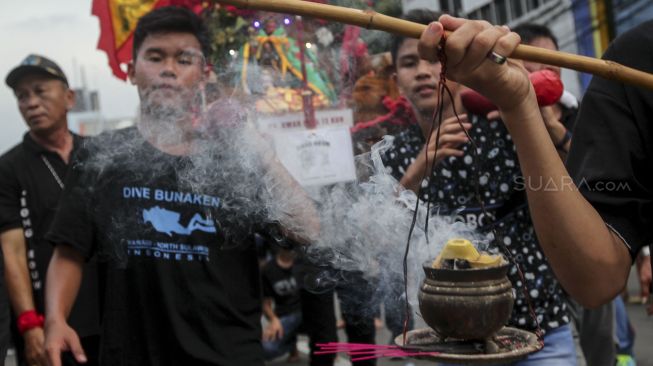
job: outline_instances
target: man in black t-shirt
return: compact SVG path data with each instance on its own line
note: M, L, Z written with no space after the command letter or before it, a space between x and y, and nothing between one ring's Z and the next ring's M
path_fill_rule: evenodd
M577 330L581 349L579 349L580 357L584 357L587 364L595 366L612 366L616 358L614 321L615 311L613 304L609 303L593 309L585 309L570 298L569 311ZM556 143L556 147L563 160L567 157L571 143L571 133L578 111L576 98L571 94L563 95L559 102L553 105L540 108L545 126ZM549 28L543 25L528 23L523 23L514 28L514 32L520 35L522 44L558 51L558 41ZM539 63L524 61L524 68L530 73L544 69L555 71L558 75L562 72L559 67ZM572 105L564 104L563 99ZM572 106L575 101L576 107Z
M575 131L578 137L574 142L567 161L568 170L583 195L599 214L615 236L614 240L624 246L612 249L619 250L626 248L633 259L637 257L641 250L649 246L653 241L650 228L653 223L653 208L651 192L653 188L653 179L650 168L653 161L652 138L653 92L649 89L619 83L595 76L587 89L580 108ZM605 52L603 58L653 74L653 62L650 57L642 57L653 53L653 21L648 21L619 37ZM624 284L627 277L620 276L612 279L616 287L618 283ZM648 282L641 284L646 293L650 284L650 276ZM640 260L650 262L650 257L642 256ZM653 315L653 305L649 305L648 313Z
M296 345L297 332L302 322L302 307L299 286L296 273L295 260L296 253L291 249L278 248L274 257L265 264L262 270L263 300L263 312L268 321L268 325L263 332L263 346L266 360L272 359L289 352L288 361L296 361L298 357Z
M129 80L137 86L141 104L137 127L107 133L91 141L81 149L67 178L62 203L48 237L56 246L48 273L46 327L46 348L52 365L58 366L57 357L62 350L71 349L78 361L85 359L76 334L64 320L76 291L83 261L96 254L103 265L104 288L100 361L105 365L211 365L215 366L262 365L260 280L254 237L259 225L269 217L283 223L284 233L295 241L306 242L307 237L314 238L318 228L314 207L301 189L271 154L237 155L248 150L259 153L245 122L241 106L228 102L216 102L203 114L202 94L208 74L206 59L210 46L207 32L199 17L188 9L162 6L139 19L133 38L133 60L128 69ZM284 189L283 207L275 211L276 197ZM234 146L234 137L241 133L249 138ZM269 186L264 190L251 185L262 180ZM269 212L280 212L278 216L269 216Z
M44 301L45 277L49 261L52 255L52 246L44 239L55 214L71 158L81 144L81 138L68 130L67 113L74 105L74 92L69 89L65 75L56 63L42 56L30 55L6 76L6 83L14 92L20 112L29 129L22 142L0 157L0 239L4 256L5 272L8 291L16 323L12 329L19 365L46 365L42 319L45 310ZM90 364L97 363L99 326L98 283L96 264L90 263L85 266L80 291L69 318L70 324L79 334L87 350ZM71 365L76 362L67 354L63 363Z
M482 22L444 17L437 23L431 24L420 38L420 56L433 60L444 29L453 30L454 34L448 36L447 55L455 64L448 69L448 76L473 88L491 100L501 111L503 121L514 139L526 185L531 213L540 244L564 288L584 306L594 307L610 301L621 292L626 284L633 260L642 248L653 242L653 176L650 171L653 164L653 90L595 76L583 99L575 129L576 135L567 161L569 174L559 158L537 111L537 99L523 68L519 64L504 60L503 55L510 55L519 44L519 37L505 28L496 28ZM647 21L618 37L603 55L605 59L649 73L653 73L653 21ZM529 183L543 179L550 183L546 189Z

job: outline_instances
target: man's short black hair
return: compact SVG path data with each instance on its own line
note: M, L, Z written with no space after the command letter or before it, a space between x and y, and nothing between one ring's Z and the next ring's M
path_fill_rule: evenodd
M401 19L413 22L427 25L434 21L437 21L443 13L437 11L433 11L428 9L414 9L400 17ZM391 53L393 65L394 65L396 69L397 54L399 49L403 43L406 37L401 35L393 35L391 42Z
M557 50L559 48L557 39L555 36L547 26L531 23L524 23L519 25L512 29L512 31L518 34L521 38L521 42L525 44L529 44L538 38L547 38L552 40Z
M174 32L190 33L196 37L200 44L203 55L208 59L210 52L209 33L200 17L188 9L174 6L166 6L154 10L139 19L133 37L133 58L135 61L139 49L147 36L155 34Z

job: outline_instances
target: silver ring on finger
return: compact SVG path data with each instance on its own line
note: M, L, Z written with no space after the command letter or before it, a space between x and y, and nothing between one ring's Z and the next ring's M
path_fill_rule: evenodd
M507 60L508 59L504 56L500 55L497 53L493 51L490 51L487 55L488 59L489 59L493 62L499 65L503 65Z

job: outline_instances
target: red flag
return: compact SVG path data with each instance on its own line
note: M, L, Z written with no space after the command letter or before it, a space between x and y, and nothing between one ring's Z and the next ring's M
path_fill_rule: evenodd
M143 0L139 1L127 0L93 0L92 14L99 18L100 26L100 35L97 47L107 53L109 64L115 76L123 80L127 79L127 72L120 66L126 64L132 60L133 33L139 18L152 10L160 7L172 5L187 7L197 13L201 12L205 5L203 0Z

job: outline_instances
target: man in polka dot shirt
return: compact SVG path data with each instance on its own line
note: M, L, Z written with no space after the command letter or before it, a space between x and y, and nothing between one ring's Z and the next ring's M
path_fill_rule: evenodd
M540 249L531 220L524 191L526 182L522 178L516 152L510 135L500 119L490 120L483 116L460 114L460 124L454 114L454 109L462 111L458 94L463 87L450 81L446 82L454 95L454 101L444 97L441 129L436 163L433 170L429 169L435 154L435 130L427 147L426 143L431 127L432 117L437 105L437 86L441 69L440 63L427 61L419 58L416 40L397 37L393 43L392 52L398 88L414 107L417 122L395 136L394 148L384 154L386 169L407 188L420 193L422 201L430 201L434 210L453 221L463 222L490 237L493 230L510 252L523 271L526 284L522 283L514 264L509 273L516 297L513 313L509 325L533 331L538 327L536 321L531 315L528 302L523 295L522 287L527 289L540 326L546 332L544 349L518 365L576 365L576 356L566 306L566 297ZM429 11L417 10L406 14L405 20L427 24L437 19L437 14ZM467 130L476 143L478 151L474 151L463 130ZM476 195L477 183L486 210L482 210ZM490 251L498 251L495 241L491 241Z

